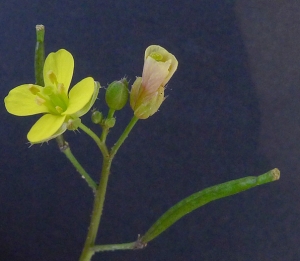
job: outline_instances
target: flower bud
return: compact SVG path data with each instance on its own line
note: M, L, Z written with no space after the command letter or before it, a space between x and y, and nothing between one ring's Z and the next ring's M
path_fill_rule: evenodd
M160 106L165 99L164 94L164 87L170 79L176 70L178 65L178 62L174 55L170 53L165 49L161 47L156 45L152 45L147 48L145 52L145 57L144 66L143 70L142 77L138 77L133 84L131 89L130 96L130 105L133 110L136 117L140 119L146 119L150 116L157 112Z
M121 110L125 105L128 99L129 94L128 89L128 83L125 77L119 81L115 81L110 84L107 89L106 92L105 96L106 102L109 108L115 110Z
M103 114L99 111L96 110L92 112L91 119L93 123L98 124L102 121L103 118Z
M102 112L98 111L93 111L92 114L91 118L93 123L98 124L102 121L103 117L103 116Z
M116 120L114 117L112 118L105 119L104 123L106 127L107 126L109 128L110 128L114 127Z

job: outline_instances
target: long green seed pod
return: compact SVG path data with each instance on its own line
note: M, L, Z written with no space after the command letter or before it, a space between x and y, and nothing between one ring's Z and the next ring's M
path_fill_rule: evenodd
M36 25L36 38L35 57L35 74L36 84L42 86L44 86L43 73L44 59L45 61L44 55L45 57L44 50L44 39L45 29L43 25Z
M195 193L179 202L162 215L139 240L142 244L146 244L164 231L178 220L187 214L196 209L212 201L225 197L230 196L249 189L259 185L274 181L279 179L280 175L280 171L276 168L266 173L256 177L254 176L247 177L234 180L210 187L203 190Z

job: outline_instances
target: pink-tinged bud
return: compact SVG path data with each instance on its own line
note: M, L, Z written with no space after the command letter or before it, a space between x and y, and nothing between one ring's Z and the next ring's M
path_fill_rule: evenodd
M135 116L141 119L145 119L152 115L157 111L164 100L164 87L170 79L176 70L178 65L178 62L174 55L173 55L163 48L156 45L152 45L147 48L145 52L145 58L143 72L142 77L138 77L133 84L130 95L130 105L134 112Z

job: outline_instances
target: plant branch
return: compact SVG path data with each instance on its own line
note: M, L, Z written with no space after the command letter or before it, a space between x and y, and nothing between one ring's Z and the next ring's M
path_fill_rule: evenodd
M109 155L109 153L107 147L104 142L102 142L96 134L89 128L82 123L80 123L79 128L82 130L94 140L98 146L103 155L103 157L108 157Z
M87 236L81 256L79 261L90 261L95 252L95 242L97 235L100 223L104 205L109 175L112 162L113 159L118 150L128 136L128 135L137 121L139 119L134 116L127 126L117 142L111 150L111 152L103 155L103 162L100 181L95 196L92 214ZM106 147L93 132L86 127L82 123L79 127L92 137L98 145L100 147L101 144ZM124 246L118 246L121 247L128 248L133 246L126 243ZM135 248L142 248L136 243L135 241ZM102 249L99 245L96 249ZM144 246L146 244L141 244ZM138 238L138 242L140 242Z
M118 140L114 145L111 150L110 154L112 158L114 157L120 147L128 136L130 132L138 120L139 119L135 116L133 116L133 117L127 126L122 134Z
M92 246L92 251L97 252L109 251L122 250L133 250L145 248L146 244L141 244L138 238L138 240L133 242L127 243L115 244L97 245L96 244L93 248Z

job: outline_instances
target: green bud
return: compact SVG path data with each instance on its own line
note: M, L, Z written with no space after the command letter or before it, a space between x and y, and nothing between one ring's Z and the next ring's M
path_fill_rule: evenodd
M99 124L101 122L103 118L103 114L99 111L95 110L97 111L93 111L91 117L92 122L96 124Z
M105 98L107 104L110 109L116 110L120 110L124 107L127 102L129 94L128 87L128 83L125 77L119 81L115 81L110 84L109 85L106 91Z
M105 119L104 123L105 125L106 126L110 128L114 127L116 120L115 118L108 118L110 119Z

